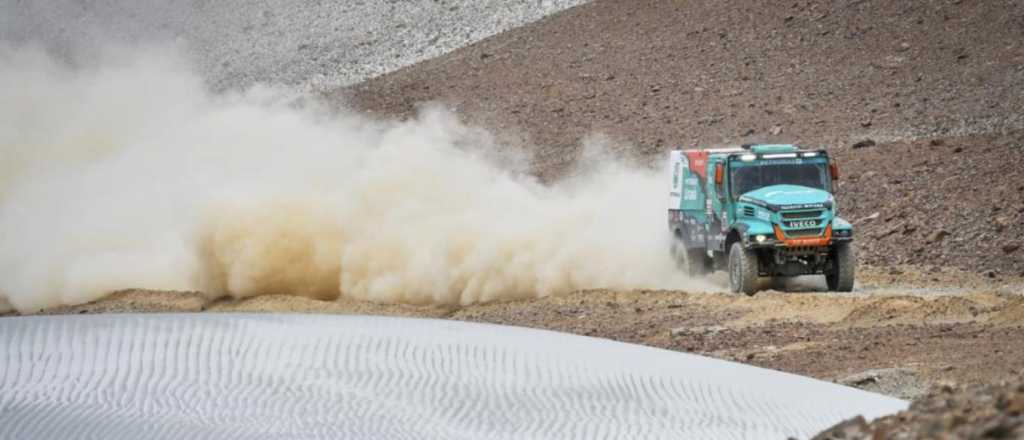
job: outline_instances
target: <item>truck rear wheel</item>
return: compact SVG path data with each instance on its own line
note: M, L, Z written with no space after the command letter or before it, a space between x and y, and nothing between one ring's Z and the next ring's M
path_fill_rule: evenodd
M678 240L674 240L671 251L678 268L685 270L692 277L708 275L709 271L709 265L702 249L687 249L683 243Z
M832 260L831 269L825 274L827 286L830 291L849 292L853 290L855 274L856 258L854 250L852 245L845 243L835 244L832 254Z
M711 264L708 257L704 253L704 249L691 249L687 251L687 268L690 276L704 276L711 272Z
M788 278L780 276L776 276L771 278L770 283L772 289L778 291L782 292L787 290Z
M737 242L732 244L729 254L728 266L730 286L731 292L742 293L752 296L757 292L758 270L758 259L755 251L744 248L741 243Z

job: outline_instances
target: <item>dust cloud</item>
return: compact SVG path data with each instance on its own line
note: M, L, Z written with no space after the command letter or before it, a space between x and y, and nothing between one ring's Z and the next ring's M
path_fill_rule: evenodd
M211 94L184 59L171 49L111 50L72 65L35 48L0 46L0 306L24 311L94 300L118 289L201 290L211 297L290 294L330 300L341 296L383 302L466 304L505 299L539 297L588 288L706 288L705 284L685 278L668 256L663 172L626 166L618 161L598 160L572 179L545 185L520 172L525 162L485 130L464 124L455 114L438 106L426 106L410 121L382 121L349 111L329 111L310 98L261 86L234 93Z

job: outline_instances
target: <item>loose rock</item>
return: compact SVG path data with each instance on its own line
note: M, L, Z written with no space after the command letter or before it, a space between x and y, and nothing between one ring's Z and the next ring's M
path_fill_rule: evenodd
M877 144L874 140L870 139L866 139L853 144L852 147L854 149L858 149L872 147L877 145Z
M939 229L932 233L929 238L929 242L933 243L937 243L943 240L951 234L947 230Z

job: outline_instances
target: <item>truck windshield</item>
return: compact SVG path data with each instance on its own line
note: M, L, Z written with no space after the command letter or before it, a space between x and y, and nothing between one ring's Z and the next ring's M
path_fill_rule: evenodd
M824 163L799 163L795 164L769 164L746 166L733 168L731 182L733 199L743 194L763 187L783 184L803 186L830 191L829 184L830 180Z

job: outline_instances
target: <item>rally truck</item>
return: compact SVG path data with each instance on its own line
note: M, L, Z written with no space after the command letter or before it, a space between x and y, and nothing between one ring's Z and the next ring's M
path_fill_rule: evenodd
M730 290L751 295L757 293L762 278L770 279L777 285L787 277L824 274L829 291L851 292L854 283L855 259L852 225L837 216L837 204L833 196L833 185L839 177L837 166L824 150L809 150L786 144L762 144L720 149L675 150L670 152L669 165L671 180L668 223L672 238L670 251L677 264L693 276L706 274L715 270L728 270Z

